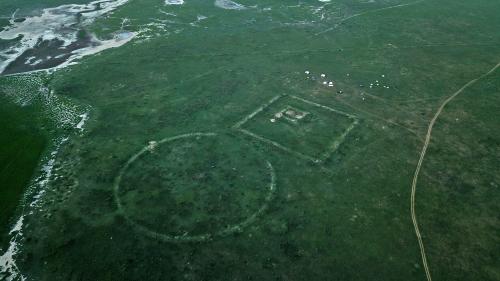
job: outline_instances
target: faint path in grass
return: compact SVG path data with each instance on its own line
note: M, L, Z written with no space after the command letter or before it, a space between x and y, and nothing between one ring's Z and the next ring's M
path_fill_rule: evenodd
M388 106L401 113L407 114L411 115L414 119L423 122L425 122L424 118L416 113L414 112L409 112L405 109L398 105L397 103L401 103L402 102L388 100L388 99L375 95L371 94L367 92L362 92L360 96L363 97L368 97L372 99L376 100Z
M201 234L190 234L186 232L183 234L170 234L154 230L131 217L127 212L125 207L120 198L120 187L123 178L132 164L147 152L151 153L154 148L151 144L144 147L130 158L120 170L117 177L115 179L113 187L115 202L118 208L119 214L138 232L153 239L157 239L164 242L180 243L191 242L206 242L218 237L224 237L241 232L250 225L254 223L260 216L269 209L270 203L275 196L276 188L276 174L274 168L270 162L266 160L266 164L270 178L269 189L262 205L257 210L240 222L233 224L229 224L220 230L213 232L209 232ZM209 133L198 132L193 133L189 133L167 138L157 141L156 145L167 144L173 141L185 139L189 138L216 137L217 133L207 132Z
M171 61L189 58L198 59L202 59L222 57L251 56L259 55L273 57L288 56L308 54L322 54L337 53L340 51L336 48L329 47L312 49L308 48L281 50L283 48L274 50L267 48L262 48L252 51L211 52L208 52L192 54L179 54L162 56L163 59L167 59ZM500 47L500 42L490 41L492 42L464 43L453 42L451 43L436 43L426 44L404 45L398 46L391 44L386 44L385 46L373 47L346 47L342 46L342 51L348 51L352 50L361 51L359 50L368 51L399 50L407 50L429 48L441 48L445 49L454 48L494 47ZM14 76L15 74L8 76Z
M184 79L172 84L164 89L165 92L167 92L188 82L196 81L197 80L210 75L224 69L224 67L218 67L205 72L204 72L186 79ZM138 97L145 95L145 94L146 93L140 92L136 94L128 95L120 99L115 100L108 102L103 103L100 105L106 105L104 106L113 105L120 105L120 106L124 103L129 102L130 97L131 98ZM152 83L144 83L140 85L149 85Z
M457 91L446 99L440 106L429 124L423 147L421 151L420 156L414 175L411 188L411 217L415 232L418 242L421 254L422 261L426 276L428 281L432 281L431 273L428 266L427 259L424 246L418 224L415 212L415 197L417 181L426 152L430 141L433 128L434 125L439 116L447 104L464 91L464 90L478 81L494 72L494 71L500 67L500 63L499 63L486 73L470 81Z
M315 36L323 34L333 30L339 27L341 24L354 18L368 14L376 13L387 10L392 9L409 6L413 5L418 4L425 1L426 0L420 0L413 2L404 4L400 4L392 6L377 9L359 13L358 14L354 14L348 17L342 19L336 24L332 27L322 31L315 34Z
M345 105L357 111L373 117L380 120L385 121L385 122L390 124L401 128L406 130L414 135L420 140L422 140L422 139L418 132L406 126L395 121L391 120L372 112L355 106L341 98L337 98L336 100Z

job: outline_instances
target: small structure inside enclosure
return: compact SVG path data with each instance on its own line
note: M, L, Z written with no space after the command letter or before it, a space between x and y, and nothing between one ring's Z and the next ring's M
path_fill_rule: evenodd
M306 117L309 113L310 112L300 110L296 108L289 105L286 106L286 107L282 109L278 112L274 114L272 119L274 119L275 120L270 122L274 122L281 119L286 120L295 124L299 121Z
M306 160L316 163L323 162L331 156L344 141L350 132L358 123L358 118L348 113L294 95L279 95L265 103L232 127L249 136Z

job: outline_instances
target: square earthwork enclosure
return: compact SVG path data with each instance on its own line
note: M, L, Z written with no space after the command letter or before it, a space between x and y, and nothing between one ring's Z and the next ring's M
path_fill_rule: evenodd
M293 154L304 159L319 163L327 159L338 147L349 133L358 123L358 119L353 115L296 96L288 95L281 95L275 97L268 102L264 104L232 127L243 133L282 150Z

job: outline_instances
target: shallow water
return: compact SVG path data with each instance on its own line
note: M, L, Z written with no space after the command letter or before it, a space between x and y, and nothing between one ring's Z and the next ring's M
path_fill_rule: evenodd
M127 2L127 0L117 0L115 1L96 1L83 5L66 5L42 10L41 15L27 17L21 21L17 21L14 14L9 26L0 32L0 40L18 40L14 45L1 51L0 73L9 74L51 68L79 59L86 55L95 53L111 47L116 47L118 42L127 43L130 36L117 35L113 42L100 40L85 33L84 28L90 24L97 18L109 13Z

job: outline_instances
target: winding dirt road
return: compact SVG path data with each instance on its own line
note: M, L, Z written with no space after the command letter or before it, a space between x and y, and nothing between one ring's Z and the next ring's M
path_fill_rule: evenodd
M421 167L426 154L427 149L430 141L433 128L436 121L447 104L451 101L466 89L478 81L494 72L494 71L500 67L500 63L499 63L486 73L470 81L461 88L456 92L445 100L440 106L429 124L424 144L420 154L420 156L414 175L411 188L411 217L416 235L418 240L422 261L426 276L428 281L432 281L432 279L428 264L424 246L418 224L415 212L415 200L416 188Z

